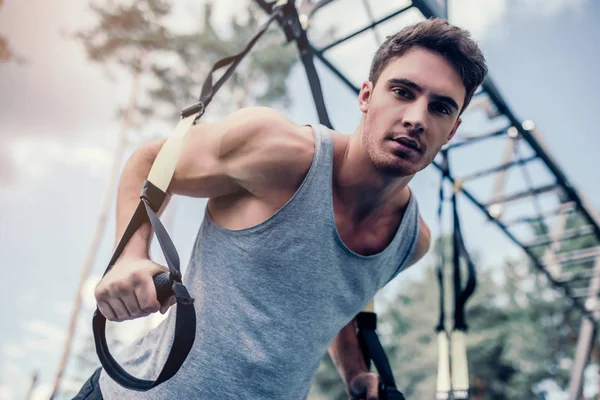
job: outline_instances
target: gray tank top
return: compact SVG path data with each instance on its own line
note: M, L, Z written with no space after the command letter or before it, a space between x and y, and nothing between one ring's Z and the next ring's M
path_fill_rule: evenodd
M356 254L344 245L338 234L333 213L332 186L333 137L325 126L314 126L315 152L312 164L301 186L290 200L266 221L250 228L232 231L217 225L207 211L196 239L184 281L195 300L197 316L197 330L194 346L178 373L170 380L147 392L137 392L123 389L102 372L100 379L101 390L105 399L246 399L299 400L307 397L313 378L328 347L339 331L361 311L381 288L401 271L412 254L417 242L419 225L417 203L412 195L401 223L391 243L380 253L368 256ZM174 332L175 312L171 311L161 324L127 348L117 359L127 371L137 377L152 380L157 377L168 355Z

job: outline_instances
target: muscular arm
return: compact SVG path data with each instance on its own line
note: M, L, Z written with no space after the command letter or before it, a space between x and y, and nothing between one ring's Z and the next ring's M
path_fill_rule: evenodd
M298 156L313 145L306 146L305 139L295 131L299 128L275 111L267 108L256 107L239 110L219 122L194 126L187 136L171 182L167 191L167 198L161 210L165 207L171 195L176 194L194 197L216 198L237 193L251 193L259 197L269 187L275 187L279 184L290 184L290 177L302 162L306 163ZM138 148L126 163L119 182L117 201L116 238L120 239L138 203L142 186L165 140L160 140ZM148 258L148 250L152 234L151 226L148 222L140 228L129 242L120 258Z
M192 127L185 140L173 177L167 190L167 198L173 194L214 199L224 196L246 195L264 196L268 191L296 184L310 163L314 149L311 136L274 110L259 107L239 110L219 122ZM152 276L166 269L150 261L148 251L152 235L151 225L147 223L138 229L112 268L102 279L96 288L95 294L100 310L107 319L117 321L142 317L159 310L165 312L173 302L173 298L163 305L157 302ZM139 147L127 161L120 179L117 198L116 238L120 240L138 204L142 186L165 140Z
M348 388L353 378L362 373L367 373L368 371L363 358L356 333L356 325L354 319L344 326L340 331L328 349L330 355L347 388ZM424 221L420 218L420 235L414 252L408 262L406 267L413 265L423 257L428 251L430 244L430 232Z
M354 319L343 327L329 347L328 352L334 364L346 386L348 386L353 377L360 373L368 371L363 358L356 333L356 328Z

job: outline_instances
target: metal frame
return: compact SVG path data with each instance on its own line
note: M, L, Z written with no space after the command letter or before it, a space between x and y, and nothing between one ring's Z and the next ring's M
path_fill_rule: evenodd
M499 130L495 128L490 131L447 146L446 150L450 152L492 139L502 138L520 142L513 145L526 145L533 154L526 157L516 153L516 160L510 161L505 160L492 167L473 168L472 172L462 177L445 176L452 184L461 189L461 193L511 240L524 251L533 265L559 290L570 299L572 306L580 310L585 317L577 355L577 367L572 376L572 386L581 385L581 376L585 362L581 360L582 354L589 350L600 314L597 306L591 307L598 295L600 274L600 262L595 262L595 268L590 265L582 272L580 268L576 274L563 268L564 264L592 259L600 255L600 221L558 165L532 125L523 123L518 119L493 82L489 75L473 99L473 103L492 105L493 110L487 114L490 119L503 118L507 123L506 127ZM447 4L445 0L412 0L411 4L375 21L360 29L320 48L315 48L308 39L308 48L316 58L353 92L358 93L359 89L324 55L331 49L368 31L373 31L379 25L411 9L418 9L424 18L447 17ZM490 203L478 196L468 187L471 181L493 177L513 169L521 169L527 189L519 193L501 196L494 195ZM579 216L588 224L576 231L557 232L558 239L553 235L526 240L520 239L511 229L522 223L539 223L546 232L550 232L548 219L568 212ZM535 213L508 220L501 217L500 213L492 212L491 206L530 198L534 205ZM597 246L574 252L560 252L560 245L582 235L593 235ZM553 179L549 184L535 186L529 177L527 167L533 163L540 164ZM540 209L541 197L551 193L558 194L559 209L546 211ZM573 286L575 282L581 283L582 279L587 284L584 297L580 295L581 285ZM264 9L275 3L262 0L253 0ZM321 0L314 6L319 8L329 4L332 0ZM440 162L434 161L432 165L441 170ZM540 246L549 246L543 251L539 251ZM553 261L547 262L549 252ZM367 14L371 17L367 2ZM563 265L556 269L556 264ZM578 391L571 388L572 393Z

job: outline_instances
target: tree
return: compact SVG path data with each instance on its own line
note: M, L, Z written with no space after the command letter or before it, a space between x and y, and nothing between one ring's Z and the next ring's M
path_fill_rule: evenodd
M176 50L179 57L176 63L157 63L151 67L157 80L150 92L153 106L159 103L167 106L167 117L197 99L203 82L209 69L218 60L240 52L247 44L250 38L256 34L264 18L264 12L253 2L247 2L247 15L243 17L233 17L229 26L229 34L224 33L214 25L213 2L205 2L203 18L198 30L174 37L171 43ZM265 33L222 88L211 104L210 111L218 117L222 117L232 111L250 105L278 105L284 108L290 105L286 82L292 67L297 61L296 49L292 46L285 46L285 37L275 22L272 28ZM155 115L157 107L144 108L145 115Z

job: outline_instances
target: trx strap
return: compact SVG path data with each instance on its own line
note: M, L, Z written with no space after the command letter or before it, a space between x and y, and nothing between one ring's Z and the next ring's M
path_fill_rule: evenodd
M357 326L357 336L366 365L369 369L372 360L382 380L379 389L379 399L386 400L404 400L402 393L397 390L391 367L376 333L376 321L377 317L373 310L371 302L367 308L357 315L355 319ZM306 28L308 24L302 25L298 13L291 0L284 6L286 18L279 21L286 35L288 41L295 40L307 75L320 123L333 130L332 125L329 119L320 82L314 63L314 55L308 43ZM322 0L314 6L310 13L312 15L319 8L331 2L333 0ZM270 12L272 7L263 0L256 0L265 11Z
M355 319L357 326L357 336L366 365L369 369L372 360L382 380L379 389L379 399L386 400L404 400L402 393L397 390L391 367L376 333L376 321L377 317L373 310L372 301L367 308L357 315ZM284 7L286 19L279 20L288 41L295 40L303 63L312 93L320 123L333 130L332 125L329 119L319 78L314 63L314 55L308 42L306 30L308 23L302 25L297 10L291 0ZM333 0L322 0L313 7L308 18L319 8L331 2ZM267 4L264 0L255 0L267 12L271 12L272 5Z
M263 10L269 14L273 12L274 4L282 3L282 9L284 17L279 19L278 21L286 36L287 42L295 41L303 64L305 69L308 80L320 123L332 129L332 125L329 119L326 108L319 78L314 63L314 56L308 41L306 27L301 21L293 0L283 1L276 3L270 4L263 0L256 0ZM330 0L318 2L312 9L311 14L321 7L332 1Z
M280 8L275 8L267 21L242 52L236 55L224 58L214 65L203 85L199 101L181 111L181 118L173 134L166 140L153 164L140 196L140 202L119 242L104 274L108 272L117 260L128 242L141 225L150 221L170 271L156 275L153 279L157 292L157 298L161 303L174 294L177 303L176 320L174 340L165 364L156 380L145 380L134 377L124 370L112 356L109 350L105 335L106 319L98 309L95 310L92 323L97 355L105 371L115 382L128 389L139 391L146 391L168 380L177 373L193 346L196 330L196 315L192 298L182 282L179 257L174 245L156 213L164 202L169 184L172 178L185 137L190 129L204 113L206 107L221 86L232 74L239 63L263 34L274 19L282 16ZM213 71L229 66L221 78L213 86L212 81Z
M465 339L468 327L466 321L465 311L466 303L473 293L476 286L476 270L473 262L465 246L461 230L457 204L457 193L461 190L459 182L454 182L452 197L453 231L453 257L452 262L453 270L454 306L454 325L451 332L446 331L444 307L447 291L444 290L445 250L444 239L440 239L440 252L438 270L438 278L440 286L440 316L436 331L438 335L439 356L437 390L437 399L469 400L469 381L467 356ZM451 178L447 150L442 150L443 161L441 166L442 176L440 187L440 205L438 209L438 217L441 226L442 205L444 200L443 186L444 178ZM467 281L464 288L462 288L460 265L461 257L466 261L468 274Z
M403 394L397 390L396 385L390 365L384 350L380 342L376 330L377 318L376 313L362 310L355 319L358 329L357 335L366 366L370 368L371 360L376 368L381 380L378 392L378 398L381 400L405 400Z

